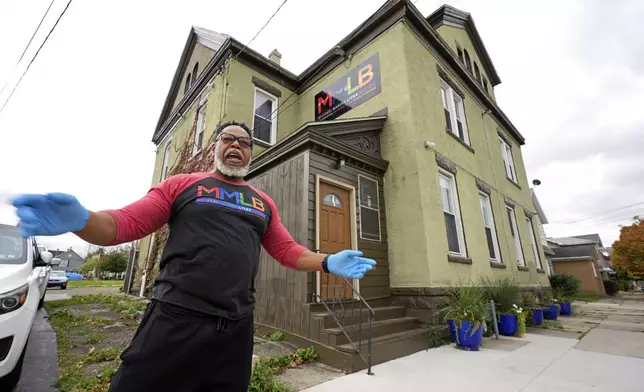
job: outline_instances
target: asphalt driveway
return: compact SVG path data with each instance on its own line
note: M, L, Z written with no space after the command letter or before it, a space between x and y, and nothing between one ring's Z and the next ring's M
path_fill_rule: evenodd
M54 330L47 321L47 313L44 309L40 309L36 316L28 344L20 382L14 392L55 392L58 390L53 387L58 371L56 334Z

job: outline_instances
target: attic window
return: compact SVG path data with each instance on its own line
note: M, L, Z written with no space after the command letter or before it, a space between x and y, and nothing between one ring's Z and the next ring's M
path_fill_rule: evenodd
M184 96L187 93L190 87L191 81L191 74L189 73L186 78L185 84L184 87Z
M466 49L464 49L464 55L466 68L471 72L472 72L472 66L471 62L470 57Z
M476 62L474 62L474 71L476 78L479 83L481 83L481 75L478 66Z
M195 63L192 74L194 76L193 79L193 84L196 79L197 79L199 64L198 62L196 63Z
M458 57L462 64L463 63L464 63L463 51L458 42L456 43L457 47L457 53Z
M484 89L485 87L486 92L489 92L488 88L488 84L487 80L484 75L482 78Z

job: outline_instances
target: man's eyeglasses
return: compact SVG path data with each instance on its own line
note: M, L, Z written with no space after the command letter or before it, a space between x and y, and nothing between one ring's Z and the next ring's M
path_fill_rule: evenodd
M253 144L252 139L248 137L244 136L237 136L227 133L222 133L216 138L227 144L231 144L237 141L239 145L243 148L251 148Z

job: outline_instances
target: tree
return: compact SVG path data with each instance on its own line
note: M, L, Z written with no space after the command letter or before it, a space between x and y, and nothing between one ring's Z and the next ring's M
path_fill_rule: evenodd
M644 279L644 221L639 216L633 217L633 224L628 226L622 226L619 239L613 245L613 255L611 259L613 265L617 268L625 270L629 279L636 280L640 280Z
M125 271L127 267L128 262L128 258L126 254L119 252L115 252L113 253L109 253L102 256L100 266L101 270L107 272L120 273Z
M83 274L87 274L95 270L98 265L98 258L94 257L85 260L79 267L79 271Z

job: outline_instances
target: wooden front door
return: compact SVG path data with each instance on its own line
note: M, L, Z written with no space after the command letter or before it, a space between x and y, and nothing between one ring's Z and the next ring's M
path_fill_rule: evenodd
M351 222L351 214L350 191L324 182L320 182L319 187L319 242L321 252L326 253L336 253L348 249L352 249ZM334 297L338 298L352 298L352 293L351 289L342 278L331 274L327 274L321 271L320 274L320 296L325 299Z

